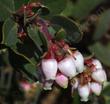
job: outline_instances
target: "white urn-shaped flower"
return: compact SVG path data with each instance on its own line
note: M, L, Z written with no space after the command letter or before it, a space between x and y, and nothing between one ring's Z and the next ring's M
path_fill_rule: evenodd
M68 57L67 57L62 60L58 63L58 67L61 72L65 75L71 78L75 76L76 76L77 72L76 73L76 69L73 59L74 58L70 56Z
M43 59L41 63L42 69L44 74L46 78L46 80L55 80L56 75L58 67L57 66L57 61L54 59Z

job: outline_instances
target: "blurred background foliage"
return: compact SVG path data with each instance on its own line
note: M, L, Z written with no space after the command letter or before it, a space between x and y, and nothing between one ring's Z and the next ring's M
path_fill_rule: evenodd
M49 15L44 9L44 14L48 14L46 15L41 15L42 18L46 19L52 23L52 27L48 28L49 32L55 35L55 39L61 39L63 38L73 46L76 47L87 57L95 56L97 58L101 61L107 73L108 79L108 83L106 84L102 93L99 97L91 96L90 100L86 104L110 104L110 86L109 82L110 78L110 0L0 0L0 104L55 104L53 103L60 104L84 104L80 100L76 92L72 98L70 88L66 89L67 90L53 88L53 91L42 91L42 88L39 86L32 91L31 94L32 95L26 94L19 88L19 80L24 78L31 82L36 82L39 77L37 65L43 54L47 49L47 42L43 34L39 33L38 29L34 27L32 28L28 28L28 39L23 43L18 39L16 34L17 32L17 26L15 22L11 20L12 13L13 13L24 4L31 2L37 2L39 1L46 6L49 10Z

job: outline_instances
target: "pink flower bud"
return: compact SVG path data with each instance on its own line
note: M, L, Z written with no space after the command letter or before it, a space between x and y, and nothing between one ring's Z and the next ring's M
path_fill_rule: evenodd
M68 79L65 75L61 74L59 74L56 76L56 80L55 80L58 85L63 88L67 88L68 86Z
M20 82L21 89L22 87L24 91L29 91L31 88L31 84L27 82L26 82L22 81L24 82Z
M44 84L44 85L43 89L46 90L52 90L53 81L46 81Z
M68 57L64 59L59 62L58 65L59 70L65 75L71 78L75 76L77 73L76 74L76 69L73 59L73 57Z
M83 85L85 86L79 86L78 89L79 94L81 98L81 101L86 101L84 102L88 101L88 98L90 93L90 89L88 85Z
M92 63L93 63L94 66L95 64L95 68L98 69L102 69L103 68L100 61L96 59L93 59Z
M84 68L84 59L82 55L79 51L76 51L74 54L74 58L75 56L74 61L76 68L77 72L79 73L83 72Z
M46 78L46 80L55 80L56 75L58 67L57 69L57 61L54 59L43 59L41 65L42 65L42 69L44 74Z
M90 88L93 93L97 95L101 95L100 94L102 90L102 85L98 84L100 83L93 82L91 83L90 84Z
M92 73L92 78L96 81L100 83L102 83L106 81L107 79L107 78L106 74L104 70L96 70L96 71Z

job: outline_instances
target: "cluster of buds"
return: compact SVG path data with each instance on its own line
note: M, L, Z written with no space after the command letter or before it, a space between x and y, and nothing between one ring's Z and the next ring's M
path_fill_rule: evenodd
M59 85L59 86L63 88L67 88L69 84L71 85L72 89L72 94L76 88L77 89L81 98L81 101L88 101L88 98L91 93L93 93L97 95L100 95L102 89L103 83L107 80L105 71L104 71L102 66L100 62L96 59L91 58L87 60L86 60L78 50L70 48L68 44L63 41L58 42L50 43L51 44L49 49L50 49L43 58L41 62L41 68L45 77L44 89L47 90L51 90L54 82Z

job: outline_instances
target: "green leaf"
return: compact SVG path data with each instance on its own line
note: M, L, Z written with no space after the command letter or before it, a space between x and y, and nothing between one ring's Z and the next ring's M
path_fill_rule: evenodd
M65 39L66 38L66 34L64 30L65 29L60 29L56 34L55 39L60 40Z
M43 4L47 6L49 8L50 12L50 14L54 14L53 15L61 13L65 7L67 2L67 0L43 0Z
M106 46L99 42L98 42L94 44L89 47L89 50L93 53L94 53L97 58L104 64L108 66L110 66L110 43L107 45Z
M105 11L102 15L101 14L99 20L96 26L96 31L95 31L93 39L96 40L100 39L107 31L109 29L110 19L110 10Z
M43 34L39 32L39 36L42 41L43 46L43 50L46 51L48 50L48 42L46 36L45 38L45 34L44 36Z
M37 65L36 66L33 66L32 64L28 63L27 64L24 64L24 70L26 70L26 74L30 75L26 77L29 78L29 80L31 81L32 79L35 80L35 79L38 79L38 74L37 74L37 70L39 70L37 69ZM24 72L25 72L25 71Z
M35 26L33 27L29 27L28 30L28 34L31 39L32 39L35 44L39 49L42 53L41 45L42 47L43 45L45 49L42 50L47 50L48 46L48 44L46 38L43 34L39 32L38 28ZM50 31L51 31L51 30L50 29Z
M25 77L31 82L33 82L34 80L34 82L38 79L38 75L37 70L38 70L37 65L38 63L35 62L37 61L33 58L35 57L33 57L28 60L32 61L30 62L27 60L25 59L28 57L24 58L23 55L24 54L16 53L17 51L14 52L14 51L9 48L7 49L9 49L10 59L11 64L12 64L16 71L22 72ZM35 65L32 64L35 63Z
M15 9L14 4L14 0L0 0L0 21L3 21L8 18L11 14L12 13L13 13Z
M66 9L61 13L64 15L69 16L73 16L75 18L79 19L83 19L87 16L88 16L89 13L98 5L104 1L105 0L79 0L75 3L71 2L73 1L68 0L68 3Z
M40 57L41 53L40 51L35 45L31 39L27 39L27 41L23 42L20 41L17 37L17 24L10 19L7 19L4 24L3 27L3 39L2 43L6 45L12 49L15 53L23 57L29 62L34 65L36 64ZM35 52L38 56L37 58L35 54Z
M80 42L78 41L82 38L82 34L78 25L79 24L77 24L73 21L70 19L63 16L55 16L50 19L51 23L57 25L57 26L61 26L65 31L67 35L66 36L67 40L70 42L75 43Z
M38 29L35 25L34 27L29 27L28 30L28 34L31 39L32 39L35 44L39 49L41 51L42 51L40 47L42 44L42 42L39 36Z
M17 37L17 24L9 18L9 19L6 20L3 26L3 39L2 43L7 45L12 48L15 48L16 50L16 43L20 41L19 40Z

